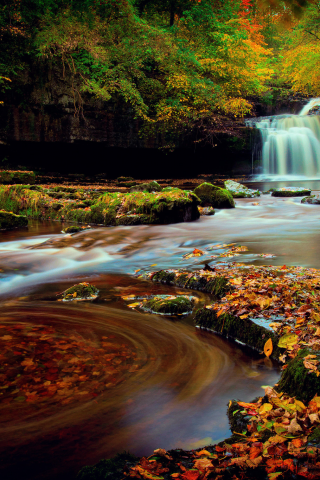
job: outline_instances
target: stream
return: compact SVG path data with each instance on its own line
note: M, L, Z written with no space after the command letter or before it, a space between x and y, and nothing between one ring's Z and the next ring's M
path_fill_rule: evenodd
M300 198L277 198L264 195L257 199L237 199L235 209L217 211L213 217L202 217L196 222L171 225L97 228L71 236L62 235L60 223L32 223L28 230L0 232L0 291L1 313L0 333L2 366L0 370L0 467L1 479L72 479L82 466L95 463L124 450L139 455L150 455L155 448L196 448L220 441L230 434L226 413L228 401L233 398L249 401L263 393L262 386L275 384L280 375L277 363L265 363L262 356L236 343L194 328L192 316L173 319L142 313L129 308L122 297L126 295L139 295L187 293L180 289L143 281L133 276L135 271L181 268L196 269L207 263L230 262L234 261L258 265L297 265L320 268L320 207L313 205L302 205ZM57 301L57 295L74 284L85 281L92 283L100 290L99 299L93 303L81 302L64 303ZM226 249L221 245L234 243L248 246L248 251L235 258L218 257ZM17 389L6 392L6 381L19 385L22 370L29 381L23 385L24 395ZM187 259L181 257L196 248L204 249L214 247L205 256ZM200 306L210 299L205 293L194 292ZM13 342L17 351L6 355L5 342ZM263 258L260 254L273 254L275 258ZM64 364L60 372L53 362ZM44 376L45 386L40 385Z

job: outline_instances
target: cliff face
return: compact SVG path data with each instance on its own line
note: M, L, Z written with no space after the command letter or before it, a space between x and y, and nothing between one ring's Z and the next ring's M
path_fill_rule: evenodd
M141 126L141 121L134 118L133 112L129 105L115 101L104 102L82 94L80 90L80 86L73 77L56 68L35 71L34 67L22 75L4 99L4 105L1 109L0 130L0 140L6 143L17 142L51 142L72 143L77 141L104 142L110 147L131 148L156 148L160 146L157 138L147 139L139 137L139 130Z

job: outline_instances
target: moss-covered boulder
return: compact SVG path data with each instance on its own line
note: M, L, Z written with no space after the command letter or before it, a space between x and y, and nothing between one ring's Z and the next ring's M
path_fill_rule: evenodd
M83 283L77 284L69 288L62 293L62 301L72 301L77 300L75 301L93 300L97 298L99 291L96 287L88 283L84 282Z
M162 188L156 181L151 181L151 182L139 184L131 187L130 190L130 192L155 192L159 192L163 189Z
M303 204L308 203L306 204L320 205L320 196L318 195L310 195L310 196L302 198L301 203Z
M143 303L143 309L157 314L176 315L191 313L194 305L194 301L193 297L183 295L175 296L164 295L160 295L152 298Z
M22 227L26 227L28 224L28 220L26 216L18 215L11 213L3 211L0 211L0 230L7 230Z
M264 346L268 339L272 340L273 347L272 358L278 359L284 350L278 347L278 337L274 332L263 326L256 323L250 319L247 318L243 319L226 313L219 316L217 316L217 311L206 307L197 310L194 321L197 326L209 329L225 337L229 337L233 339L241 342L260 352L264 350Z
M12 184L10 185L19 184L23 184L25 185L30 184L34 184L36 179L36 174L32 171L11 171L3 170L5 171L0 171L0 184Z
M287 367L282 374L278 387L278 391L283 391L293 396L302 401L307 402L311 400L316 394L320 395L320 376L317 376L315 372L304 367L304 359L309 355L314 355L319 362L320 358L320 352L311 350L312 349L304 348L300 350L295 358L289 361Z
M260 191L258 190L249 189L248 187L232 180L228 180L224 182L225 187L231 194L234 198L250 198L259 197L260 195Z
M201 206L206 207L210 206L216 208L234 208L235 204L233 198L231 194L228 190L215 186L209 183L204 183L195 188L194 192L201 201Z
M272 190L271 196L278 197L286 197L305 196L309 196L311 195L311 191L312 190L301 187L292 187L288 186L290 187L284 187Z

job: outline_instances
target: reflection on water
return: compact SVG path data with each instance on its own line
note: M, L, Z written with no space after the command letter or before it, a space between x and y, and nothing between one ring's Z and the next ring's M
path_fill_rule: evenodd
M146 454L159 447L167 448L200 446L223 438L229 434L226 413L226 406L229 399L236 396L247 402L262 392L261 385L274 383L278 377L277 369L271 365L268 369L258 355L253 359L234 344L207 333L196 330L190 325L148 315L144 315L99 305L68 305L44 302L40 305L36 303L22 303L10 306L2 306L2 323L9 325L27 321L29 325L47 325L64 332L63 338L67 339L75 333L95 340L113 334L136 351L139 368L122 379L121 383L110 386L98 395L64 405L58 401L48 409L44 402L33 402L27 406L13 402L1 406L2 420L0 431L1 469L14 478L21 472L26 479L49 478L70 478L82 465L92 463L126 449L139 455ZM5 413L10 411L15 413L15 419Z

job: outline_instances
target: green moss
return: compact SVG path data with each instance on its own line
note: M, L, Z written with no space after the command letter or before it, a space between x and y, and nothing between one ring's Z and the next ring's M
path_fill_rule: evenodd
M126 452L123 452L110 459L106 459L99 461L96 465L92 466L86 466L81 469L78 474L76 478L78 480L119 480L123 479L123 470L127 464L129 468L137 463L138 458Z
M34 184L36 179L34 172L30 171L0 171L0 184Z
M87 283L82 283L75 285L64 291L62 295L64 300L81 299L89 299L89 300L98 295L99 291L96 287Z
M320 355L318 352L305 348L300 350L295 358L289 361L287 366L282 375L278 387L278 391L283 391L290 395L295 396L300 400L307 402L311 400L316 394L320 394L320 377L317 377L315 373L305 368L303 362L304 357L308 355L317 355L319 361Z
M65 227L64 229L64 233L69 234L73 233L77 233L84 230L84 228L79 226L73 225L71 226Z
M217 276L213 277L200 275L196 273L192 275L189 273L181 273L177 274L174 272L163 270L156 272L152 278L153 281L169 285L174 285L179 287L197 290L209 293L215 298L221 298L228 292L230 288L228 280L222 276Z
M233 198L230 192L225 189L215 186L209 183L204 183L195 188L194 192L200 200L203 207L210 206L216 208L234 208L235 206Z
M170 314L184 314L192 311L193 307L193 301L187 297L183 296L178 296L173 299L162 298L157 296L151 299L144 303L143 308L151 311L155 313Z
M117 178L116 181L117 183L122 182L127 182L134 181L134 178L129 176L130 177L123 176L121 176Z
M130 192L159 192L163 189L162 188L156 181L151 181L151 182L139 184L132 187L131 186Z
M320 445L320 427L317 427L308 438L308 445L309 443L313 444Z
M0 211L0 230L6 229L11 229L15 228L24 227L28 225L28 220L26 216L16 215L13 213L6 212L2 211Z
M220 334L225 337L229 337L242 342L254 349L262 351L267 340L271 338L273 345L273 350L272 357L278 359L282 351L277 345L278 343L278 337L271 331L262 326L256 324L249 319L241 319L229 314L223 314L218 317L215 310L204 308L197 310L194 321L197 326L198 326L212 330Z
M133 225L148 224L153 223L153 218L149 215L143 214L140 214L136 215L124 215L116 219L116 225Z

